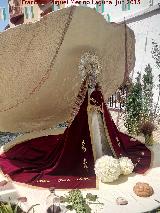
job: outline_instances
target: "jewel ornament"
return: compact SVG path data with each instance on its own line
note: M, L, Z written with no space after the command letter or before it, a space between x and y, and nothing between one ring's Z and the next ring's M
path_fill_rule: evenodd
M95 53L89 52L85 52L81 57L79 67L80 74L82 77L82 81L88 80L88 86L91 88L95 88L96 84L100 81L98 79L100 74L102 73L102 67L100 61L98 57Z

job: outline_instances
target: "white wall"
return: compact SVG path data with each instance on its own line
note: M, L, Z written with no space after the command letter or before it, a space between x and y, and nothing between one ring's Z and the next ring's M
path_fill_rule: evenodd
M160 69L157 68L155 61L152 57L151 51L152 49L152 40L155 40L160 46L160 12L159 14L146 18L145 19L130 23L129 26L134 31L136 40L136 48L135 52L136 56L136 61L135 65L134 78L136 77L138 71L142 73L143 75L145 66L149 63L153 69L154 79L155 88L154 89L154 98L155 102L157 100L158 92L157 83L158 85L158 76L160 73ZM146 53L145 50L145 43L147 42L146 49Z
M105 6L105 12L109 13L111 17L111 21L114 22L118 22L120 18L121 19L124 19L125 17L132 16L133 14L133 17L135 13L139 12L150 7L150 1L152 0L140 0L140 4L131 4L130 6L130 10L126 11L122 11L122 6L123 5L119 4L116 6L115 7L116 0L111 1L115 4ZM160 4L160 0L153 0L153 5L159 4L157 3L159 2Z

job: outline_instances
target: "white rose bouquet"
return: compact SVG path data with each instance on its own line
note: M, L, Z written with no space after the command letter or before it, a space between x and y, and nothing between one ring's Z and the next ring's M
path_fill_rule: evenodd
M134 166L131 160L127 157L121 157L120 159L116 159L111 156L109 156L105 155L98 159L97 160L95 164L95 172L97 176L101 181L105 183L110 182L112 182L118 179L121 174L126 175L128 175L132 173L134 168Z
M118 179L119 175L121 174L121 170L120 165L118 159L116 159L111 156L110 156L104 155L106 156L103 156L96 161L95 166L95 172L98 177L101 181L105 183L108 182L113 182L113 181Z
M121 169L123 175L128 175L132 173L134 168L134 166L131 160L132 159L130 159L127 157L121 157L119 160L119 162Z

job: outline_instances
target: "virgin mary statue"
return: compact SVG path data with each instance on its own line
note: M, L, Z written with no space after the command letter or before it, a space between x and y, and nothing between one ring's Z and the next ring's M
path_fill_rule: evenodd
M143 173L147 171L150 165L151 157L151 152L142 143L131 137L119 131L113 121L106 105L106 101L116 90L123 82L126 68L129 75L134 67L135 56L134 55L135 40L133 31L123 24L107 23L103 16L92 9L83 7L77 7L73 6L49 14L43 17L40 21L33 23L19 25L0 34L0 38L2 45L0 47L0 92L0 131L7 132L21 132L23 134L1 148L0 161L0 166L3 173L15 181L41 187L70 188L92 188L96 187L96 176L94 170L94 164L97 159L104 155L110 155L116 158L123 156L129 157L132 161L134 165L134 172ZM67 124L66 128L57 128L57 125L64 122Z

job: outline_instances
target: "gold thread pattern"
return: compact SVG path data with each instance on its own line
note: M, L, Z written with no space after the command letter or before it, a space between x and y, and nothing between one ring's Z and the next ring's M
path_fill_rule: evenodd
M84 158L83 163L83 165L84 169L88 169L88 165L86 164L88 164L86 158Z
M111 142L108 130L107 126L106 126L104 117L103 115L104 127L107 138L110 148L111 149L113 154L115 158L118 158L117 154L115 152ZM104 116L104 113L103 114Z
M87 150L85 146L85 143L83 139L82 143L82 147L81 147L83 151L84 152L88 151Z

